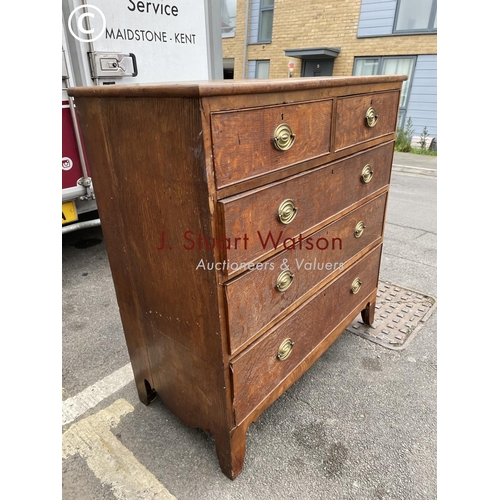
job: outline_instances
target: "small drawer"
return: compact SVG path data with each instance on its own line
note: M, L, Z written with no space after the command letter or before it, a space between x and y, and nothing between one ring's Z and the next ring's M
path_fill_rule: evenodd
M248 341L257 336L265 327L279 316L283 316L294 306L312 289L326 279L335 277L351 264L350 260L368 246L380 240L382 236L387 192L376 198L306 238L288 242L288 249L281 252L270 259L260 264L260 268L256 268L225 284L225 292L231 354Z
M228 186L244 180L322 156L331 152L332 119L333 100L323 100L310 102L233 111L212 113L212 132L214 165L217 188Z
M323 288L312 298L238 356L230 363L233 375L233 394L236 424L241 423L248 414L271 392L282 383L291 372L348 316L363 309L369 296L377 289L381 250L381 246L378 246L327 286Z
M283 241L288 238L304 236L313 231L315 226L326 221L389 183L391 171L394 143L390 142L346 159L324 166L253 191L221 200L219 202L225 240L223 253L228 265L227 276L234 276L244 265L283 249Z
M339 98L337 103L335 133L335 151L337 151L384 136L395 132L397 126L399 91L391 91Z

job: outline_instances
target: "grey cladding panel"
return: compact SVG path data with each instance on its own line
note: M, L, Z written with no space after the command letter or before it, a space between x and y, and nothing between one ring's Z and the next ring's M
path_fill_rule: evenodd
M249 22L249 43L257 43L258 39L258 31L260 4L260 0L251 0L251 6Z
M437 55L420 55L417 59L406 117L411 117L416 135L420 135L425 125L431 136L437 137Z
M392 33L397 2L397 0L362 0L358 29L358 37L364 37L390 35Z

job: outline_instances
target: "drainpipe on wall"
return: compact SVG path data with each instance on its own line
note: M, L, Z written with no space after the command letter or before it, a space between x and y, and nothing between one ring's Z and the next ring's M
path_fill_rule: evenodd
M246 77L247 54L248 38L248 30L249 16L250 0L246 0L246 9L245 30L244 48L243 61L243 65L242 78L245 79Z

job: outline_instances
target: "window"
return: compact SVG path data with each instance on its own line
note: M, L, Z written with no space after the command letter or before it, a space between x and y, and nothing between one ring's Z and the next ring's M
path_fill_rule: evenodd
M256 65L255 78L269 78L270 61L265 61L261 60L263 61L256 61Z
M222 38L227 38L235 36L236 17L236 0L221 0L221 24Z
M274 9L274 0L260 0L259 26L258 35L258 42L271 42L272 36L273 19Z
M269 78L270 60L248 60L248 78L257 78L264 79Z
M224 58L223 61L223 78L226 79L234 79L234 58Z
M393 33L424 32L435 32L437 29L437 0L398 0Z
M401 93L400 108L398 122L398 128L404 125L409 98L409 90L415 64L415 57L380 57L358 58L355 59L353 75L357 76L362 75L380 75L403 74L408 75L408 79L403 84Z

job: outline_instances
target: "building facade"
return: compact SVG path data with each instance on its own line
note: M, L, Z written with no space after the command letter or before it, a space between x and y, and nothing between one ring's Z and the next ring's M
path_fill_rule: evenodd
M411 116L415 136L419 135L426 126L430 136L437 138L437 0L310 0L304 3L293 0L222 0L224 73L226 78L298 78L304 76L333 76L390 74L401 73L409 75L401 96L399 123L401 128Z

